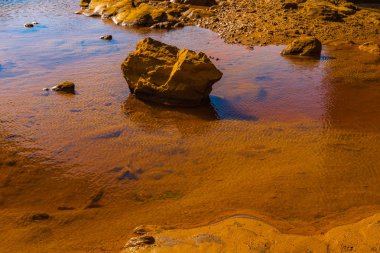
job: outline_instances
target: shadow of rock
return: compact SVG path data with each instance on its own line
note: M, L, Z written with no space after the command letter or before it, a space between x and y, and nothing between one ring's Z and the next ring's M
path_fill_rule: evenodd
M237 120L252 121L256 121L259 119L256 116L247 114L242 111L237 110L230 102L220 97L216 96L212 96L210 97L211 103L217 114L219 120ZM259 98L257 99L263 99L263 97L267 95L265 94L258 94Z
M156 130L166 128L173 126L177 128L181 133L195 132L199 130L199 127L204 127L209 122L217 120L218 116L212 105L208 104L196 107L171 107L140 100L131 94L130 94L124 103L122 107L123 112L126 114L131 121L140 126L146 130Z
M301 67L307 69L311 69L317 68L320 63L320 59L310 58L312 57L294 56L288 56L288 55L283 57L290 65L294 65L297 67ZM321 58L325 57L327 56L321 56Z

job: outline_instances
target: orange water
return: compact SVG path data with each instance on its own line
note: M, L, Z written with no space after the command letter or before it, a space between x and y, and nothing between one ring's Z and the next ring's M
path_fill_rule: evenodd
M325 47L320 61L279 56L282 46L257 47L253 51L237 45L226 45L216 34L193 26L169 32L154 32L144 29L126 29L95 19L72 14L76 8L76 1L43 1L31 0L0 3L1 36L0 49L0 130L16 145L33 150L26 153L31 162L37 157L47 159L57 171L53 179L63 185L72 180L86 180L86 186L96 193L98 189L105 189L106 195L99 218L113 220L114 231L120 231L117 220L127 220L122 226L126 230L141 223L166 223L177 226L194 226L234 214L245 214L265 217L282 229L304 233L351 221L379 210L380 198L380 178L378 154L380 145L380 59L351 47L341 48ZM121 62L134 48L137 41L148 36L179 47L202 51L214 58L213 62L224 74L223 79L214 85L210 105L192 109L176 109L143 103L130 95L120 69ZM55 189L43 180L40 185L36 182L30 182L11 198L4 197L2 212L6 214L34 210L55 210L62 202L80 209L79 199L69 200L75 188ZM77 92L74 96L42 91L43 87L51 87L64 80L76 82ZM23 28L24 22L38 20L40 25L30 29ZM115 39L110 42L99 40L98 36L111 33ZM25 193L29 188L41 193L38 197ZM60 196L53 200L43 194L50 193ZM16 183L7 190L22 188ZM42 168L41 177L47 177ZM80 237L80 229L74 229ZM85 200L90 196L83 194Z

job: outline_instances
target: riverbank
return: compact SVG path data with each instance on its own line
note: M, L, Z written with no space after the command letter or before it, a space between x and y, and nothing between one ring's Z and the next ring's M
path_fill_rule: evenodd
M380 248L380 214L376 214L359 222L352 224L334 228L326 232L311 236L305 236L293 234L284 234L272 226L253 218L233 217L211 225L190 229L161 230L159 227L147 227L149 232L145 235L153 235L156 241L154 246L148 246L144 248L134 247L127 248L120 252L154 252L158 253L193 252L206 252L210 253L227 252L239 252L243 253L256 252L301 252L331 253L352 252L379 252Z
M164 1L157 1L139 0L134 6L131 1L124 1L116 4L108 0L94 0L85 5L84 15L101 16L105 19L112 19L115 23L125 26L149 26L166 29L176 27L182 27L176 24L196 25L216 32L228 43L242 44L251 47L259 45L280 45L287 44L301 36L315 36L325 44L362 44L368 42L380 43L380 11L375 8L361 7L345 0L337 1L332 0L320 1L309 0L289 1L260 0L228 1L222 0L209 7L185 4L181 4ZM144 19L144 14L152 17Z

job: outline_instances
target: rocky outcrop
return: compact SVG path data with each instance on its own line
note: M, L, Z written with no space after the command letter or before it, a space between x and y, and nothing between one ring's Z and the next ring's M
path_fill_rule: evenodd
M357 10L356 6L348 3L343 5L335 5L335 4L328 1L314 1L310 0L312 1L307 1L304 5L304 13L309 16L316 18L319 18L326 21L341 21L344 17L355 14Z
M170 24L170 27L174 26L179 22L183 12L187 10L188 6L163 1L151 2L144 0L82 0L79 5L83 8L78 13L88 16L99 16L103 18L112 20L116 25L127 26L147 27L154 26L151 28L159 28L163 26L162 24Z
M380 45L373 42L369 42L365 43L359 46L359 49L366 52L373 54L378 55L380 56Z
M203 52L197 53L190 50L177 48L149 38L141 40L138 44L135 51L130 54L122 64L122 71L132 94L141 99L155 102L167 105L188 106L197 106L209 100L209 95L212 89L212 85L222 78L222 73L218 70L207 56Z
M283 55L289 55L308 56L318 58L319 58L321 54L322 46L321 42L317 39L313 37L302 37L300 38L295 40L289 45L280 53Z

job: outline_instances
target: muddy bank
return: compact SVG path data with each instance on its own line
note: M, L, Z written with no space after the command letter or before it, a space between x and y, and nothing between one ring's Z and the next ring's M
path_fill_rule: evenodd
M201 26L217 33L229 43L236 43L250 46L276 44L287 44L295 38L302 36L315 36L324 43L346 43L359 44L370 41L380 43L380 13L376 8L361 7L345 0L337 1L332 0L320 1L309 0L289 1L261 0L228 1L222 0L208 6L197 6L199 1L186 1L193 4L184 4L180 1L151 1L145 0L116 2L108 0L88 0L81 4L84 10L80 12L89 16L100 16L104 19L110 19L117 24L125 26L150 26L155 29L160 28L168 29L180 27L184 24Z

